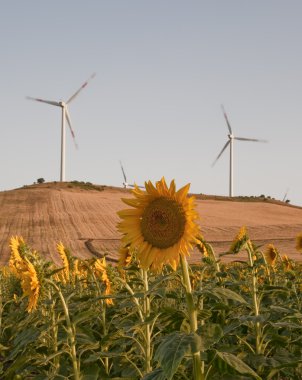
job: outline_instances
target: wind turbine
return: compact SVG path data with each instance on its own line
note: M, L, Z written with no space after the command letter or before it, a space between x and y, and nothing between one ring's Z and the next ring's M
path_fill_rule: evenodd
M222 110L229 132L228 136L228 140L215 160L212 165L212 168L228 146L230 146L230 158L229 179L229 196L232 197L233 195L233 148L234 140L246 141L257 142L267 142L267 140L262 140L249 138L237 137L234 136L231 126L224 108L222 104L221 106Z
M81 87L65 102L63 101L53 101L41 99L39 98L27 97L27 99L49 104L54 106L61 107L62 112L61 123L61 151L60 174L60 180L61 182L65 181L65 144L66 136L65 120L66 120L70 130L76 148L78 148L75 138L74 132L72 128L70 116L68 108L68 105L76 98L83 88L85 88L90 80L94 78L96 74L94 72L87 81L83 83Z
M123 185L125 189L126 187L126 189L130 187L133 188L136 186L133 184L129 184L127 181L126 175L121 161L119 161L123 176L124 180ZM144 186L140 186L136 185L137 186L140 188L144 188Z

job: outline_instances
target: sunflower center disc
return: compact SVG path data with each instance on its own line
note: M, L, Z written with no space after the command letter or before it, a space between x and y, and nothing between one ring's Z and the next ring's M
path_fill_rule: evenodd
M174 200L163 197L159 197L152 201L144 210L141 220L141 229L144 239L150 244L155 247L163 249L171 247L180 240L184 232L186 220L184 211L181 205Z

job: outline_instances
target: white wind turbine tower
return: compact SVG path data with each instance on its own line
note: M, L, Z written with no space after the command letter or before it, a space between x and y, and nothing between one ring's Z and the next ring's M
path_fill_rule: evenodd
M229 121L224 108L222 104L221 106L224 116L229 132L228 136L228 140L215 160L212 165L212 167L213 167L224 151L229 145L230 147L230 158L229 179L229 196L232 197L233 195L233 148L234 140L246 141L257 142L267 142L267 140L251 139L252 138L234 137L233 132Z
M68 109L68 105L75 99L82 89L86 87L89 81L94 78L96 74L94 72L90 77L66 102L62 101L54 101L46 100L38 98L27 97L27 99L32 100L38 101L44 103L59 107L61 107L62 111L61 124L61 151L60 174L60 180L61 182L65 181L65 139L66 141L65 120L66 120L68 125L74 142L77 149L77 144L75 140L75 136L74 132L72 128L70 116Z

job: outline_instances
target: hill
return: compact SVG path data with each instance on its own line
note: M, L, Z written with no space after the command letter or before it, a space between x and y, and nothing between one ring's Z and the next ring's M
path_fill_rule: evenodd
M110 260L115 261L120 235L116 228L119 219L116 212L126 207L121 200L122 197L131 197L131 191L126 189L95 185L76 181L68 183L49 183L27 186L14 190L0 192L0 240L1 264L7 263L9 255L9 240L11 236L21 235L31 247L35 249L49 259L59 263L59 258L56 252L56 243L61 240L71 251L75 255L82 258L101 255L106 251ZM248 229L250 236L256 244L274 243L282 254L288 254L291 258L300 259L299 255L295 250L295 236L302 231L302 208L264 198L231 198L200 195L196 195L196 201L197 209L200 215L200 223L203 235L214 247L217 253L226 251L241 226L245 225ZM198 260L198 253L194 252L191 257L192 262ZM244 258L244 254L231 258L240 259Z

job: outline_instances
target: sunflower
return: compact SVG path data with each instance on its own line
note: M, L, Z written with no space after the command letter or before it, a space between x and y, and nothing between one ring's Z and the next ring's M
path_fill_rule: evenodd
M203 257L209 257L209 254L207 245L203 237L204 236L199 235L198 240L199 240L197 244L197 247L200 252L201 253Z
M97 259L94 263L93 269L96 276L97 277L104 283L106 287L105 290L105 294L106 296L111 294L111 284L107 274L107 267L105 258L101 259ZM108 297L105 301L107 305L113 305L113 300L109 298Z
M132 254L130 251L129 246L123 247L123 246L119 248L119 255L118 266L121 267L125 267L129 266L132 260Z
M15 276L19 278L20 277L20 273L23 269L24 264L23 262L23 258L20 253L21 253L21 248L25 246L25 243L22 237L16 236L15 237L11 237L10 242L11 253L9 261L9 266L12 272Z
M287 255L283 255L281 258L283 265L285 269L285 270L289 271L288 270L292 269L292 265L290 260Z
M77 259L74 259L73 263L73 267L72 272L73 282L77 281L76 280L76 278L80 278L81 274L81 272L79 268L79 259L75 258Z
M20 236L12 236L10 240L10 245L9 245L11 249L11 253L14 259L18 261L21 261L22 259L20 255L20 248L25 245L24 239Z
M236 254L240 252L243 248L244 249L248 247L251 248L250 241L249 237L248 236L247 231L245 226L243 226L235 238L229 250L229 252Z
M40 283L35 268L31 262L27 259L25 258L23 261L24 266L21 274L20 275L21 281L21 285L23 292L24 295L29 297L29 301L27 309L28 313L36 309L39 296L40 288Z
M273 267L275 266L278 255L278 251L277 250L274 246L273 244L268 244L267 248L264 252L264 256L266 261L269 265Z
M165 264L170 264L175 271L180 261L180 255L187 256L193 248L193 244L198 243L197 236L199 233L199 228L196 222L198 215L194 208L194 197L187 197L190 185L189 184L177 191L174 180L170 184L168 188L164 177L154 185L149 181L144 183L146 191L142 191L136 186L132 192L135 198L127 199L122 199L124 203L134 208L120 211L118 214L122 220L118 226L119 231L123 233L122 242L123 247L129 246L129 249L135 249L137 253L137 257L142 268L146 269L150 268L154 271L159 272Z
M70 276L70 270L68 256L66 249L61 241L57 245L57 250L63 262L64 267L63 274L63 283L69 282Z
M297 250L302 252L302 233L301 233L297 235L296 240L296 248Z

